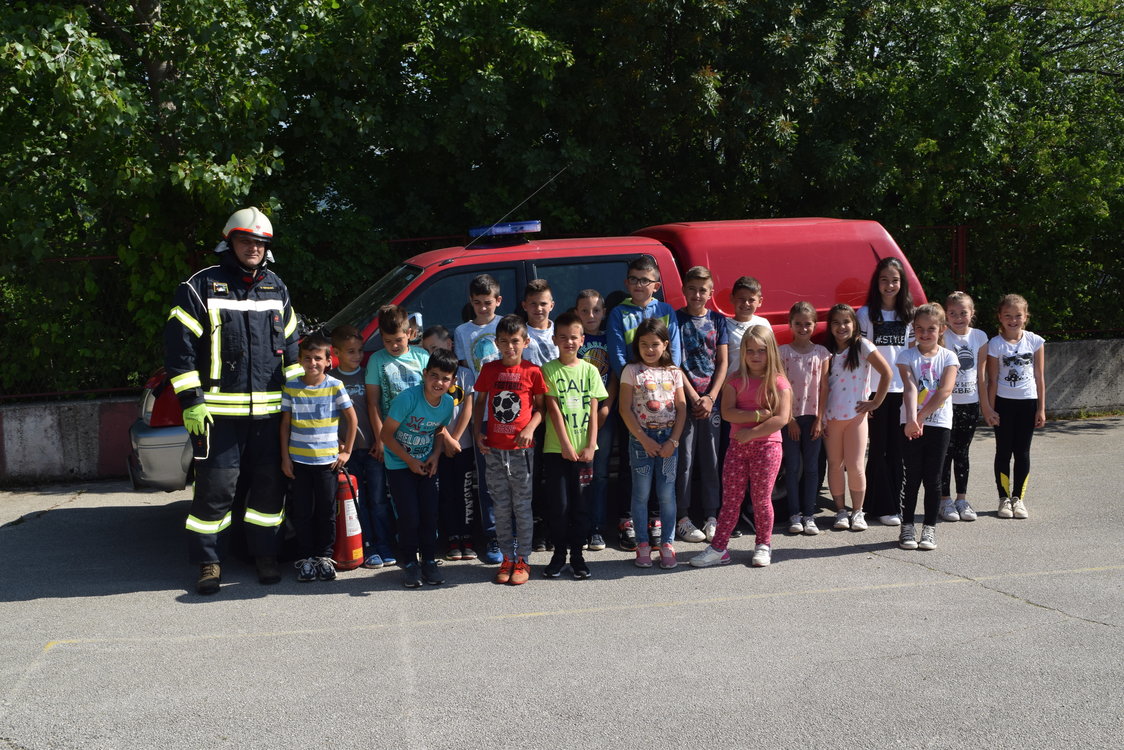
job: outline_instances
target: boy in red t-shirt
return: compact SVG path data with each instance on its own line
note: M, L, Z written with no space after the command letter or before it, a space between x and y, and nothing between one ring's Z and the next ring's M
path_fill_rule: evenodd
M496 330L496 344L502 358L483 365L475 384L476 400L473 416L474 431L477 451L484 457L486 480L494 504L497 538L504 558L495 580L499 583L523 584L529 579L530 571L527 559L531 551L533 528L532 491L534 431L542 421L543 399L547 388L540 367L521 358L529 339L525 321L518 316L508 315L499 321ZM487 412L486 432L482 425L485 408Z

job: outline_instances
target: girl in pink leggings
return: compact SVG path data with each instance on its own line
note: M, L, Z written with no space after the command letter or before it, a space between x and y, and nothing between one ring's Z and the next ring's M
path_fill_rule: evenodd
M745 332L739 347L737 372L727 380L721 391L721 416L731 424L729 445L723 467L723 502L712 543L703 552L691 559L690 564L695 567L729 564L728 540L737 520L747 484L751 484L756 542L751 566L765 567L771 563L771 535L773 524L772 491L782 458L781 428L789 422L791 411L791 389L786 377L775 340L770 326L754 325Z
M864 465L867 443L869 414L879 407L884 399L892 377L889 365L872 343L862 337L856 312L848 304L837 304L830 310L828 318L829 332L827 347L832 356L824 365L824 375L821 379L821 403L825 403L825 439L828 461L828 485L837 510L833 529L861 531L867 528L863 510L866 488ZM874 398L868 400L870 372L872 368L880 375L879 382ZM845 505L844 470L852 502L852 514L848 514Z

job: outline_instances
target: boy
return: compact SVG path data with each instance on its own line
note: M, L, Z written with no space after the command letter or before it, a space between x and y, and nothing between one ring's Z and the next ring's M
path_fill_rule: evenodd
M282 472L292 480L291 497L292 520L296 531L298 554L298 581L332 580L337 578L332 555L335 538L335 498L337 486L336 471L347 463L353 447L357 422L347 391L339 380L326 374L330 364L330 343L320 335L310 335L300 342L298 362L304 367L305 375L288 382L282 391L280 438ZM344 443L338 443L339 419L341 414L346 425Z
M726 376L728 359L727 328L725 315L705 308L713 294L714 285L710 271L702 266L694 266L685 273L683 291L688 305L676 312L683 348L684 391L690 412L681 437L676 485L677 493L677 537L684 541L697 543L711 540L716 530L716 518L720 502L720 491L718 455L721 425L719 395ZM702 490L700 514L706 519L702 530L698 529L689 518L692 487L692 473L697 465Z
M589 488L586 480L592 472L592 463L597 446L598 422L598 403L608 395L596 366L578 358L578 351L584 340L582 320L575 312L565 312L555 322L554 337L560 356L543 366L543 376L547 384L546 404L548 415L544 452L544 467L549 489L548 506L550 530L554 546L552 559L542 572L546 578L558 577L566 563L567 547L574 579L588 579L591 574L581 552L589 531Z
M558 356L558 349L554 341L554 325L548 317L555 304L549 284L545 279L532 279L526 286L522 306L526 315L529 337L529 343L523 354L523 358L541 367Z
M627 292L632 295L613 308L609 315L608 334L610 365L614 374L618 379L628 361L636 328L643 320L654 317L662 319L668 327L672 360L677 367L682 365L682 349L675 310L668 304L654 298L661 285L658 267L652 257L645 255L635 259L629 264L625 282ZM621 493L620 517L618 529L621 549L628 551L635 550L636 544L629 493ZM627 464L627 449L628 431L620 430L619 454ZM662 532L654 524L649 537L659 539ZM628 465L622 465L621 470L622 477L629 474Z
M529 579L530 571L527 559L531 551L533 520L531 507L534 432L542 421L543 396L546 386L539 367L522 358L529 339L525 322L517 315L507 315L498 323L496 342L502 358L484 365L475 385L476 395L473 420L477 452L482 454L495 508L496 530L504 557L495 582L520 585ZM487 430L483 429L483 415L487 411ZM511 533L513 516L515 521L515 534Z
M367 406L365 376L361 365L364 353L362 337L354 326L337 326L332 333L332 346L340 365L328 372L343 384L354 407L358 423L352 455L347 464L348 471L356 478L358 489L358 512L364 544L364 568L378 568L397 564L392 552L393 533L393 515L385 489L384 465L369 453L375 439ZM346 424L341 424L339 440L344 444Z
M733 318L727 320L728 351L730 355L730 361L736 363L741 340L746 330L755 325L771 326L768 320L755 314L763 301L762 288L758 280L749 276L742 276L735 281L731 293L731 301L734 312Z
M458 366L453 384L448 392L455 405L451 425L446 431L448 439L437 448L442 452L437 466L440 527L447 539L446 560L455 561L477 559L470 529L473 513L472 490L472 474L475 464L472 435L470 430L472 410L471 394L475 378L467 367ZM444 325L434 325L425 330L422 337L422 347L432 355L436 350L453 351L453 341Z
M549 316L555 305L549 283L544 279L532 279L526 286L522 306L528 324L529 343L523 354L523 358L541 367L558 356L558 349L553 340L554 328ZM544 522L543 499L545 495L542 475L543 465L543 425L535 435L533 490L533 551L545 551L554 547L548 538Z
M420 384L429 355L422 349L408 344L414 333L405 308L395 305L387 305L378 310L379 332L384 348L371 355L368 361L365 377L366 404L372 430L372 443L369 453L380 463L384 463L384 451L381 438L383 417L388 411L394 398L408 388ZM387 495L386 482L379 482L370 493L373 505L378 513L392 514L391 500ZM385 538L376 538L376 550L386 566L388 555L394 563L392 541L395 535L393 525ZM379 561L371 560L372 565Z
M381 440L386 449L385 458L389 486L398 514L398 533L401 557L404 562L404 587L417 589L421 584L438 585L444 581L436 561L438 497L436 472L447 425L451 422L454 405L448 391L454 382L457 365L455 356L446 350L435 350L423 372L423 382L404 391L395 398L382 425Z
M500 357L495 341L495 333L499 318L496 313L503 300L498 282L490 274L481 274L474 277L469 285L468 292L469 301L474 311L473 319L458 326L454 332L454 350L460 362L472 372L474 378L478 376L483 365ZM487 540L486 547L479 557L484 564L499 564L503 558L495 537L495 525L493 503L487 485L483 457L480 453L475 453L478 490L481 514L481 523Z
M608 489L609 464L618 416L615 406L618 384L609 364L607 335L604 329L605 313L605 302L600 292L594 289L585 289L578 293L574 310L582 320L584 340L578 351L578 359L592 363L598 370L608 396L598 401L598 424L597 451L594 458L591 491L591 520L589 541L587 547L590 551L603 551L606 546L601 530L605 517Z
M495 330L499 319L496 312L502 301L498 282L488 274L480 274L471 280L467 294L474 313L473 319L458 326L454 331L455 351L461 365L468 367L476 377L484 364L499 357L495 344Z

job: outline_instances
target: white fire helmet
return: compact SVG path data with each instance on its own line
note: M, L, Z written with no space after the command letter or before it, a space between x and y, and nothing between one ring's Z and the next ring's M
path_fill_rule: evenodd
M242 233L252 238L264 241L266 245L266 260L272 262L273 258L269 248L273 238L273 232L271 222L257 207L247 207L234 212L227 221L223 231L224 241L216 248L216 252L222 252L230 248L230 241L235 233Z

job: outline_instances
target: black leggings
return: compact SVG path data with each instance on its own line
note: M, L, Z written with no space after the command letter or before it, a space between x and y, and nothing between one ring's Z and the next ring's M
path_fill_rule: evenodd
M900 497L904 482L903 445L905 441L900 420L903 393L887 393L881 406L873 412L869 424L869 452L866 466L867 490L864 508L868 515L875 516L891 515L899 511Z
M1000 419L1000 424L994 428L996 447L994 466L995 479L1000 498L1013 497L1025 498L1026 486L1030 469L1030 450L1037 409L1037 399L1008 399L997 396L995 410ZM1014 460L1014 472L1010 474L1012 455Z
M935 525L940 501L939 480L950 438L951 429L925 425L921 436L912 440L907 440L903 447L905 471L900 511L903 524L913 524L919 487L924 483L924 525Z
M950 441L941 477L941 489L943 497L952 497L950 478L955 463L955 485L957 495L966 494L969 475L969 450L979 421L980 409L978 402L952 405L953 417Z

